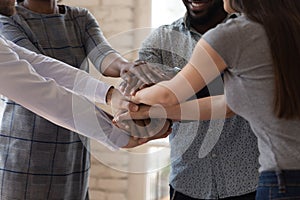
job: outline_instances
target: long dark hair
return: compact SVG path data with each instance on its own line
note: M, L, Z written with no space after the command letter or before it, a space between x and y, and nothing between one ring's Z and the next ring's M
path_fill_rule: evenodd
M300 38L300 0L229 0L232 8L237 11L245 14L249 19L261 24L264 26L270 45L274 68L275 82L274 112L277 117L287 119L300 119Z

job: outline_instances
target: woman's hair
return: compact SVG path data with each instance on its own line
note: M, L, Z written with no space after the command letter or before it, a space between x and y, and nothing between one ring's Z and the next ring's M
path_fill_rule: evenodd
M229 0L231 7L238 12L244 13L249 19L263 25L265 29L270 45L274 68L275 82L274 111L277 117L287 119L300 119L300 38L300 0Z

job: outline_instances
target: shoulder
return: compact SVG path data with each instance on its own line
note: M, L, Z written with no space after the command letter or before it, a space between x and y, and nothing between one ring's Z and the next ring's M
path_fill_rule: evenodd
M67 13L71 13L79 15L81 14L82 15L90 13L88 9L80 7L74 6L61 5L59 6L64 6Z
M177 32L181 32L181 29L184 27L183 20L182 18L179 19L170 24L168 24L162 25L157 28L153 29L152 30L149 37L152 38L165 38L169 36L169 35Z
M180 31L184 28L185 24L184 26L184 22L183 18L181 18L177 20L170 24L163 25L158 28L159 31L160 29L160 32L165 33L167 33L177 31L179 32Z
M12 29L18 28L22 28L22 24L24 23L24 19L18 15L16 13L15 15L8 17L9 16L0 15L0 33L2 33L6 37L5 33L6 34Z
M224 23L220 24L203 35L203 39L204 39L209 43L224 43L226 40L226 43L239 44L243 43L249 39L249 36L257 35L258 34L262 34L260 30L264 30L260 24L253 22L242 15L242 16L233 19L229 19Z
M0 14L0 22L2 25L1 26L3 25L5 23L9 23L13 21L12 17L10 17L3 15ZM0 27L1 29L2 27Z
M236 34L247 33L259 30L259 29L263 29L261 25L250 20L246 17L247 16L242 15L236 18L230 19L229 19L224 23L220 24L215 28L207 32L211 34L212 31L214 33L219 32L221 34Z

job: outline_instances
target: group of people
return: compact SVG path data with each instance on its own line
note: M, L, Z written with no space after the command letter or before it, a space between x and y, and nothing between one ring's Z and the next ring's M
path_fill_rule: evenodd
M300 82L297 78L300 50L300 41L296 39L300 32L300 0L181 0L186 8L185 16L168 25L163 25L152 32L145 40L140 48L138 62L128 61L109 45L93 15L86 9L58 4L57 0L17 0L1 0L0 5L0 43L0 92L4 106L0 137L1 149L0 156L1 199L88 199L88 180L90 165L89 138L93 138L112 149L135 147L153 139L165 137L170 134L171 155L170 200L227 199L231 200L270 199L300 199L300 138L297 134L300 130ZM119 90L88 75L89 59L102 75L123 78ZM121 111L112 116L99 109L93 102L111 105L113 109ZM149 124L160 128L154 132ZM208 137L215 138L210 146Z

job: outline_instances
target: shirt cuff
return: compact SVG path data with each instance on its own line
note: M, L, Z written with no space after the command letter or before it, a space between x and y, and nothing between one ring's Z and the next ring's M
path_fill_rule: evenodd
M107 104L106 100L107 94L110 88L113 87L112 85L102 82L99 81L98 85L97 85L95 97L96 102L97 102L101 104Z

